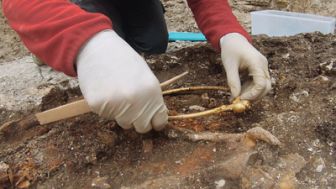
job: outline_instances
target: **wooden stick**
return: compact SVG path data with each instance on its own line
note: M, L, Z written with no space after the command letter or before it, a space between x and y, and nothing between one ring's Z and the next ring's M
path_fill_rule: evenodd
M278 138L277 138L269 132L266 130L260 127L255 127L251 129L244 133L233 133L211 132L207 131L203 132L196 132L192 130L182 128L173 126L169 126L165 131L169 138L176 138L181 139L190 140L194 142L199 141L224 142L231 143L235 143L244 137L247 137L253 141L260 140L272 145L279 146L281 145L281 143Z
M91 111L90 107L84 99L77 101L60 106L43 112L37 113L35 115L40 124L42 125L61 120L69 118L87 113Z
M226 89L226 88L219 86L194 86L192 87L186 87L174 89L167 90L162 93L164 95L168 95L176 93L191 91L204 90L220 90L225 91Z
M87 113L91 112L91 110L85 99L83 99L77 101L60 106L43 112L37 113L35 115L40 124L42 125L61 120L69 118ZM172 78L160 84L161 88L169 85L175 82L183 77L189 73L185 72Z
M183 73L172 78L168 80L163 82L160 84L161 88L164 88L168 86L173 83L174 83L178 80L185 76L190 72L187 71Z

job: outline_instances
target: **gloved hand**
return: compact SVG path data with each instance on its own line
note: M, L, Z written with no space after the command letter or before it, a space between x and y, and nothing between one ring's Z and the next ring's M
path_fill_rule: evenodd
M151 129L160 130L164 128L168 121L168 112L163 100L162 93L159 82L151 71L143 58L136 52L121 38L112 30L106 30L97 34L88 41L81 50L77 58L77 69L80 88L86 100L93 111L103 117L116 120L119 125L124 129L135 128L136 132L143 133L150 131Z
M268 68L268 63L266 58L248 42L246 38L240 34L236 33L231 33L224 36L220 39L221 53L222 62L224 66L226 73L229 87L230 87L233 99L239 96L241 99L250 100L255 100L259 99L268 93L271 89L271 82L269 73ZM252 79L251 81L247 81L242 87L239 72L244 70L247 70Z

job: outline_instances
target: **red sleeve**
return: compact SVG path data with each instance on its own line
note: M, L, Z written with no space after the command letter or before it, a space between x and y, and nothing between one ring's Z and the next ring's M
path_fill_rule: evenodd
M28 49L44 62L56 70L61 71L70 76L76 76L74 65L78 52L83 44L96 33L103 30L112 28L112 24L109 18L101 14L95 13L89 13L83 10L76 5L71 3L67 0L2 0L4 14L7 18L10 25L19 35L21 39Z
M189 7L190 7L193 13L198 26L212 45L212 46L218 50L220 49L219 41L221 37L229 33L239 33L246 37L251 42L251 38L250 36L239 23L236 18L233 14L230 6L226 0L188 0Z

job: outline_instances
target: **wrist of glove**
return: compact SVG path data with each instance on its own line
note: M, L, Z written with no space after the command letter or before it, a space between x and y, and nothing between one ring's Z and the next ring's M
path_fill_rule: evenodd
M79 84L84 97L93 111L103 117L116 120L119 125L125 129L135 128L138 133L145 133L152 129L161 130L167 124L168 120L167 109L164 103L159 82L151 71L143 58L137 53L122 39L112 30L106 30L97 34L88 41L84 46L78 55L77 60L77 68Z
M226 73L228 84L230 88L232 94L232 98L240 97L241 99L250 100L255 100L259 99L267 94L271 89L271 82L269 73L268 68L268 63L266 58L248 42L246 38L240 34L236 33L231 33L224 36L220 39L221 55L223 65ZM249 75L251 79L242 84L239 74L244 70L248 71L248 75Z

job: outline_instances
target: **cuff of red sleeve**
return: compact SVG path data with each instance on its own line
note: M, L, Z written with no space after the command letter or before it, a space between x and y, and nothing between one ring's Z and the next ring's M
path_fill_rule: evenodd
M96 34L104 30L111 29L112 29L112 26L110 22L104 22L99 24L97 23L94 27L87 30L82 30L78 32L73 33L72 35L74 35L73 39L75 39L73 41L69 41L70 44L72 44L70 49L68 49L69 53L67 56L62 68L58 68L60 70L67 75L75 77L77 76L77 73L75 68L77 56L80 51L80 50L84 44Z
M239 27L240 28L231 28L229 29L221 30L215 34L214 34L212 38L208 39L208 40L214 48L218 51L220 51L220 39L224 36L230 33L238 33L244 36L250 43L252 42L252 38L251 37L243 28Z

